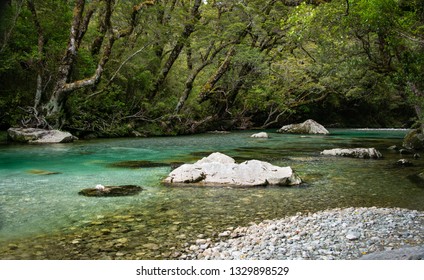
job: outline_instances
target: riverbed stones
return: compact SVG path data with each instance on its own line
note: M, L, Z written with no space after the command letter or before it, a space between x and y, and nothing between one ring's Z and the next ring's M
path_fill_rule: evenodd
M309 119L302 123L285 125L276 132L281 133L302 134L329 134L329 131L323 126L315 121L311 119Z
M193 251L187 248L187 259L213 259L238 260L242 259L261 260L271 259L276 260L323 260L334 259L347 260L358 259L366 255L387 250L394 251L400 248L405 248L405 244L415 248L407 253L408 258L418 259L423 257L424 231L424 212L414 210L395 208L339 208L312 213L300 214L277 220L267 220L260 223L234 229L229 235L220 235L220 241L210 242L209 247L203 251L200 247ZM399 254L393 255L387 254L381 255L375 254L373 259L399 259Z
M334 148L336 149L331 149L322 151L320 155L333 156L350 157L354 158L371 159L378 159L382 157L382 155L379 151L374 148L354 148L350 149L342 148Z
M283 167L275 166L267 162L256 160L250 160L237 164L234 159L224 154L218 152L211 154L207 157L201 159L193 164L185 164L172 171L164 181L164 183L175 184L213 185L226 186L255 186L278 185L288 186L301 184L303 182L290 167Z
M46 144L57 143L67 143L79 139L71 134L71 133L58 130L49 130L34 128L9 128L7 132L8 132L8 136L12 141L26 143L42 143Z

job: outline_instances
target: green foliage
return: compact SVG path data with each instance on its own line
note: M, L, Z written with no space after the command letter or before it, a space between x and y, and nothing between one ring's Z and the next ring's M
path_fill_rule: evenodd
M129 1L116 1L110 24L115 35L136 23L133 33L116 41L99 84L70 93L66 99L67 128L84 135L89 132L104 136L116 136L131 135L135 129L147 135L192 133L206 129L229 129L239 127L269 125L278 126L289 120L312 117L330 123L366 125L370 118L373 126L400 124L411 117L412 105L423 105L424 73L424 4L422 0L349 0L349 8L344 0L322 1L303 1L298 5L286 5L284 1L208 1L201 6L201 19L193 22L190 13L194 1L156 1L156 5L132 18L133 5L140 1ZM33 106L38 74L42 76L45 104L54 88L60 63L69 39L69 29L72 18L73 1L34 0L45 40L43 53L38 50L38 36L31 12L26 5L17 5L20 1L15 1L0 27L0 34L12 29L8 41L0 44L0 109L3 127L16 124L24 117L24 109ZM100 27L105 8L105 1L87 2L86 12L90 4L98 5L78 52L78 57L73 67L71 80L83 79L94 75L101 54L92 55L91 44L101 34ZM183 47L162 84L156 84L176 44L183 42ZM200 94L212 77L219 77L211 88L207 100L200 103ZM189 93L181 111L175 114L175 108L186 89ZM189 22L194 24L194 30L187 39L181 35ZM220 77L216 75L225 61L229 64Z
M131 130L131 125L123 125L122 118L128 115L126 104L122 97L123 93L122 88L114 85L110 87L108 91L88 99L83 95L73 95L68 102L68 113L70 116L70 121L71 125L69 128L83 135L86 133L95 133L99 136L106 137L115 137L128 135Z

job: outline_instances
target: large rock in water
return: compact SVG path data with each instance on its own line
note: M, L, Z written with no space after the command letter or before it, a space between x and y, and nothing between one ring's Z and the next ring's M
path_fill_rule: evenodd
M8 135L11 140L16 142L31 143L66 143L74 141L74 140L79 139L70 133L57 130L49 130L34 128L8 128Z
M200 160L193 164L185 164L172 171L164 181L166 183L177 183L201 185L217 185L240 186L255 186L278 185L296 185L301 184L301 180L293 171L290 167L278 167L266 162L255 160L250 160L237 164L233 158L221 153L214 153Z
M422 133L422 131L418 129L413 129L415 130L411 130L405 137L403 142L403 146L408 149L419 150L424 150L424 133Z
M377 159L382 157L382 154L374 148L359 148L345 149L337 148L335 149L325 150L321 152L322 155L335 156L351 157L356 158L373 159Z
M277 132L282 133L303 134L329 134L329 132L325 127L311 119L309 119L304 122L299 124L292 124L283 126L281 129L277 130Z

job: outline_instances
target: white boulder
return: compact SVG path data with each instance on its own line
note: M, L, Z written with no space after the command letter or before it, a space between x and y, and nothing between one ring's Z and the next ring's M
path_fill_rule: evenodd
M250 136L250 137L255 138L269 138L269 135L265 132L258 132L260 133L256 133Z
M311 119L309 119L302 123L286 125L279 129L277 132L282 133L303 134L329 134L329 132L325 127Z
M322 155L335 156L352 157L356 158L373 159L377 159L382 157L382 155L379 151L374 148L357 148L347 149L337 148L335 149L325 150L321 152Z
M255 186L278 185L297 185L302 183L301 179L296 175L290 167L283 167L275 166L267 162L255 160L251 160L238 164L230 157L221 153L214 153L200 160L193 164L185 164L174 170L164 180L165 183L178 183L204 185L219 185L242 186Z
M9 138L13 141L19 142L30 143L64 143L71 142L74 140L79 139L71 134L71 133L58 130L49 130L34 128L9 128L8 131Z

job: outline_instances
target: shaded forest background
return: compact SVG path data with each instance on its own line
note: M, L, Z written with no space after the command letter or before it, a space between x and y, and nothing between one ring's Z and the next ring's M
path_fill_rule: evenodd
M58 128L69 131L80 137L101 137L190 134L204 131L279 127L284 124L312 118L330 127L401 127L422 126L424 97L424 0L230 0L226 1L178 0L141 1L137 0L9 0L0 2L0 129L16 126Z

